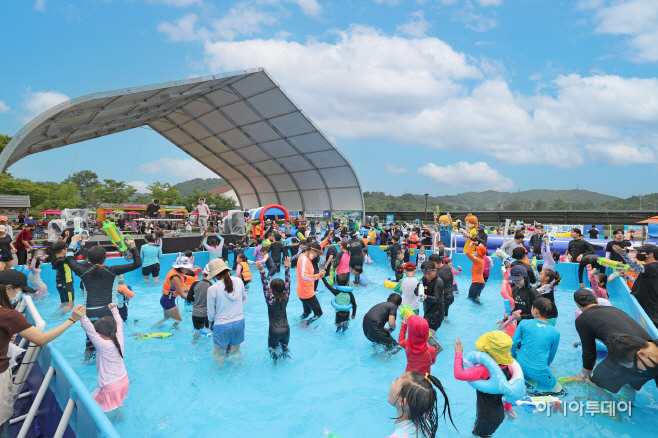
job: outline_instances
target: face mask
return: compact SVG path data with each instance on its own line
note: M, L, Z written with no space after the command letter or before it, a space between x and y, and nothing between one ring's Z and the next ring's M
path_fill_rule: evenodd
M16 296L12 297L10 297L10 302L12 305L18 303L21 299L22 295L22 291L20 290L16 290Z
M640 261L645 261L647 257L647 255L645 254L637 254L636 257L637 260Z

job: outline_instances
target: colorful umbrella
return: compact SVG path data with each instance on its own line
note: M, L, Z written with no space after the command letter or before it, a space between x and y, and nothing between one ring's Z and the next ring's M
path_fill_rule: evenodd
M198 212L193 212L191 213L189 214L191 215L198 215Z
M115 212L111 210L107 209L102 211L99 213L106 214L114 214Z
M141 213L142 212L134 211L129 211L124 214L134 215L132 214L140 215Z
M175 215L183 215L186 213L179 211L174 212L170 213L170 214Z
M213 213L212 211L211 216L215 216L218 214L214 212Z

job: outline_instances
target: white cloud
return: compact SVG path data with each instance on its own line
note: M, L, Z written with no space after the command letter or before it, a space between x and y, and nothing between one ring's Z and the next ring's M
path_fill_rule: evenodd
M309 16L316 17L320 15L322 8L320 4L315 0L291 0L295 3L302 9L303 13Z
M407 35L411 37L421 38L426 36L426 32L430 29L431 25L424 17L424 10L420 10L410 14L409 20L402 24L397 26L397 32Z
M502 4L502 0L474 0L481 6L485 6L483 7L490 6L497 6L501 4Z
M170 41L177 42L188 42L197 40L202 41L208 41L213 38L231 41L238 36L245 35L251 35L262 31L262 26L276 24L276 19L273 14L265 12L245 3L240 3L230 9L226 15L212 21L211 29L204 27L197 27L198 16L194 14L187 14L179 18L174 24L167 22L161 22L158 26L159 31L165 33Z
M0 114L3 113L7 113L11 111L11 110L10 106L6 105L3 101L0 101Z
M650 151L658 151L658 79L625 78L610 75L535 77L541 81L534 93L524 94L510 90L504 65L457 52L438 38L404 38L398 35L390 36L370 27L355 25L344 31L336 31L336 40L327 42L310 39L304 43L272 39L256 39L232 42L223 41L205 42L205 61L212 72L221 72L264 66L312 119L331 137L338 139L382 138L405 145L427 145L446 150L460 150L467 154L478 153L481 161L487 156L510 162L538 161L557 167L578 167L593 158L619 165L628 164L609 153L596 153L597 148L611 150L622 143L649 161L655 159Z
M132 181L125 184L132 186L137 190L137 193L151 193L151 191L146 186L150 185L143 181Z
M33 92L29 91L21 106L23 110L23 115L19 117L19 120L24 123L28 123L37 116L47 110L69 99L65 94L56 91L40 92Z
M408 169L405 167L401 167L395 164L391 164L387 163L385 165L385 171L388 173L395 174L397 175L407 173Z
M495 17L490 17L475 13L469 3L466 7L454 10L452 20L464 23L466 28L479 32L486 32L494 28L499 24Z
M37 12L38 11L42 12L46 10L46 0L36 0L34 8Z
M374 2L380 5L384 4L390 7L394 6L400 3L400 0L374 0Z
M514 186L514 182L509 178L503 176L497 170L490 167L487 163L483 162L470 163L466 162L459 162L454 165L449 165L442 167L429 163L417 170L418 173L429 177L439 186L461 187L476 191L484 191L489 190L506 191L511 190Z
M203 0L147 0L148 3L152 3L161 4L168 6L175 7L188 7L194 5L201 5Z
M627 36L626 43L631 50L631 58L637 62L658 62L658 28L656 24L658 20L658 0L637 0L615 1L609 5L602 1L589 0L580 3L579 6L584 9L595 9L593 20L597 25L595 32L605 34Z
M138 168L138 171L147 174L166 173L172 175L172 177L179 177L183 180L189 177L202 178L215 178L218 176L195 159L183 159L162 158L143 164Z

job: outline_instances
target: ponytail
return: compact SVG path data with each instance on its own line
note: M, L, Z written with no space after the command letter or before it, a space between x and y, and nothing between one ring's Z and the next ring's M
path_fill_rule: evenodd
M233 292L234 287L233 282L230 275L230 271L226 270L214 278L218 281L223 279L224 281L225 290L228 294L229 293Z
M116 335L116 333L111 333L110 336L111 339L119 352L120 355L123 359L123 356L120 344Z

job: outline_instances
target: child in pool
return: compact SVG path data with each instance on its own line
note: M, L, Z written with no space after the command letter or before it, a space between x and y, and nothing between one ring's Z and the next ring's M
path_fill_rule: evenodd
M412 315L407 319L402 317L401 327L398 342L405 350L407 358L407 364L406 371L416 371L422 374L431 373L431 365L435 363L437 355L436 349L432 346L428 346L429 333L429 323L423 318L416 315ZM405 339L407 332L407 327L409 331L409 340Z
M242 253L237 256L236 277L242 278L245 289L250 282L251 282L252 278L251 272L249 266L246 255Z
M290 294L290 267L291 261L289 257L285 257L284 261L285 281L281 279L273 279L268 283L268 279L264 268L262 264L258 262L255 265L260 272L262 287L268 309L269 328L268 341L268 345L272 359L276 362L280 357L285 358L289 357L289 351L288 346L290 335L290 330L286 312ZM280 345L281 353L276 352Z
M123 402L128 395L129 387L129 381L124 362L123 351L124 347L123 324L115 303L110 303L108 306L113 316L105 316L99 319L92 324L86 315L82 317L81 324L97 351L96 358L96 364L98 372L98 388L91 394L105 413L120 408Z
M268 281L272 279L273 276L277 274L276 265L269 253L269 246L264 246L260 248L261 260L259 262L267 268L267 277Z
M605 273L596 273L596 270L592 268L592 267L589 263L587 266L588 277L592 287L594 295L598 298L608 299L607 284L608 279Z
M164 232L160 230L156 230L154 234L155 236L155 245L161 247L162 247L162 240L164 236Z
M209 253L209 260L213 260L217 258L221 257L223 248L224 239L218 234L208 236L208 231L207 229L204 235L203 245Z
M539 283L536 289L540 297L548 299L553 305L551 314L548 319L548 321L551 325L555 326L557 315L558 317L558 311L555 302L554 292L557 290L557 286L560 282L560 276L559 272L548 269L543 269L539 272L538 279Z
M350 253L348 249L347 242L341 241L339 245L340 251L337 255L335 263L336 269L336 274L338 275L350 272L349 264L351 259Z
M506 415L513 420L516 416L511 403L503 403L501 394L489 394L476 390L477 399L475 424L472 434L479 437L491 437L503 422ZM504 332L495 331L483 334L476 342L476 348L490 355L500 367L508 381L512 376L511 365L514 360L511 355L511 350L513 343L512 338ZM459 337L454 342L455 351L454 374L457 380L467 381L488 380L491 375L485 366L480 365L464 370L463 365L463 346Z
M40 264L44 262L47 258L47 256L41 256L37 257L33 257L30 266L30 272L28 280L30 285L37 290L34 296L35 300L36 299L43 297L47 294L47 286L42 280L40 276L41 271Z
M143 279L147 286L150 285L149 280L151 275L153 278L153 284L156 285L159 281L160 266L159 261L163 256L162 251L162 247L155 244L155 238L151 233L144 236L146 244L142 245L140 249L140 255L142 259L142 273Z
M422 245L416 255L416 259L415 264L418 268L419 269L423 262L427 261L428 257L427 252L426 254L425 249Z
M458 295L459 293L456 277L457 276L462 274L462 268L460 265L456 270L453 266L453 262L451 258L445 257L444 260L444 264L448 264L448 266L452 269L453 275L453 294Z
M387 438L431 438L436 436L439 418L447 413L452 425L456 428L452 419L448 397L439 379L427 373L423 374L415 371L410 371L404 373L392 383L387 400L389 404L396 408L397 414L394 433ZM438 410L438 396L434 386L440 391L444 399L444 406L440 416Z
M404 265L404 270L406 277L402 280L401 289L402 305L408 305L417 316L419 312L419 306L418 287L419 281L415 278L416 272L416 266L410 262Z
M541 246L541 252L544 263L541 265L542 269L553 269L560 259L560 253L557 251L550 251L550 240L548 235L544 235L543 240Z
M323 276L322 280L327 288L335 297L336 303L341 306L351 304L352 306L352 319L355 319L357 305L353 293L338 290L331 286ZM336 308L336 316L335 320L336 328L336 332L344 331L348 328L350 316L350 311L341 311ZM336 286L349 286L349 274L341 274L336 276Z
M404 274L404 267L405 263L404 261L405 255L405 251L401 250L397 252L397 258L395 261L395 269L394 267L395 275L395 281L398 282L401 280Z
M371 282L369 280L363 272L363 270L362 266L358 265L355 266L351 268L351 272L354 276L354 280L353 284L356 286L365 286Z

